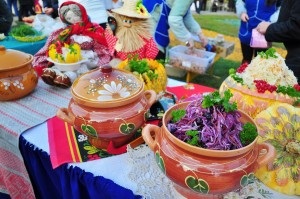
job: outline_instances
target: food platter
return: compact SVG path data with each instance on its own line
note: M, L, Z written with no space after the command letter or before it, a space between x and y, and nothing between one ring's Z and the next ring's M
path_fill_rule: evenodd
M23 36L24 37L20 36L12 35L13 38L19 41L24 42L34 42L42 40L47 36L45 35L37 35Z

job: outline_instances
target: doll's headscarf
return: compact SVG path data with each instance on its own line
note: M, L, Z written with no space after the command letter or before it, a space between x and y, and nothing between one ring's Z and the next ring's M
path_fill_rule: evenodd
M91 37L94 40L103 45L107 46L106 39L105 40L104 30L99 24L93 23L90 20L88 16L85 7L80 4L76 2L71 1L67 1L62 4L59 9L65 6L73 4L77 5L79 7L81 14L81 18L82 18L81 22L76 23L74 24L70 24L66 21L65 16L66 12L70 10L69 9L64 12L60 12L60 9L59 11L59 16L62 21L63 22L69 25L59 33L58 38L52 43L61 43L61 44L70 42L70 37L73 35L83 35Z

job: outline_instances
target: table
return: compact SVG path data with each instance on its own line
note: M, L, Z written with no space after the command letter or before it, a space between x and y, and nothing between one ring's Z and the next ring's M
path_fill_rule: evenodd
M45 44L46 40L46 38L42 40L34 42L22 42L17 40L10 36L9 36L4 39L5 40L0 40L0 45L6 46L4 47L7 49L12 49L21 51L25 53L27 53L33 55L39 51Z
M24 130L20 137L19 147L31 181L37 198L46 199L60 198L67 199L95 198L99 199L116 198L141 198L142 196L150 198L183 198L174 189L172 183L163 175L155 164L154 155L147 146L142 145L137 150L129 148L128 152L124 154L107 158L81 163L64 164L53 170L49 156L49 146L47 132L47 124L44 122L46 117L38 120L38 124L32 128ZM32 94L37 99L42 96L47 97L52 95L54 101L49 102L49 109L54 109L50 105L55 102L53 107L64 106L68 103L68 97L63 98L63 96L68 95L68 90L63 90L51 88L39 82L38 90ZM283 195L275 192L272 198L299 198ZM184 85L187 83L170 80L169 83L173 85ZM12 182L12 185L21 188L22 184L18 184L18 182ZM18 198L29 198L20 196ZM42 113L46 116L48 113ZM3 104L0 104L2 109ZM38 106L38 103L34 103Z

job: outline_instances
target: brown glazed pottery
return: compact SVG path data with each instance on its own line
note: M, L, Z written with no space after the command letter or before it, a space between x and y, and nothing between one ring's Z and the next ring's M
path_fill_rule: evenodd
M183 102L175 105L165 112L162 121L163 123L162 128L154 125L148 124L142 129L142 135L145 141L154 152L156 161L159 167L174 184L175 189L181 194L187 198L219 198L222 194L239 189L249 183L253 182L254 172L257 168L266 164L275 157L275 149L270 144L257 144L257 137L251 144L239 149L225 151L223 150L211 150L193 146L182 141L169 132L166 126L170 120L172 110L181 109L185 109L189 102ZM240 120L242 123L249 122L255 124L251 117L242 112Z
M103 66L98 69L95 69L84 74L74 81L71 88L72 98L70 101L68 108L62 108L57 111L57 116L63 120L74 126L76 130L88 136L89 141L97 148L106 149L111 141L115 148L126 144L132 140L136 131L145 123L145 114L151 106L156 100L156 93L152 90L144 91L144 83L137 79L135 75L129 72L114 69L110 66Z
M0 46L0 101L5 101L18 99L25 96L34 90L38 82L38 77L32 66L33 56L29 54L19 51L10 49L6 49L4 46Z

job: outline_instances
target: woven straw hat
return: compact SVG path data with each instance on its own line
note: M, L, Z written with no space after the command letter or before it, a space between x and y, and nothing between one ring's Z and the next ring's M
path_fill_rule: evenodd
M146 19L151 17L151 16L145 7L142 3L142 0L123 0L123 6L119 8L113 9L111 11L121 15L130 17L137 18Z

